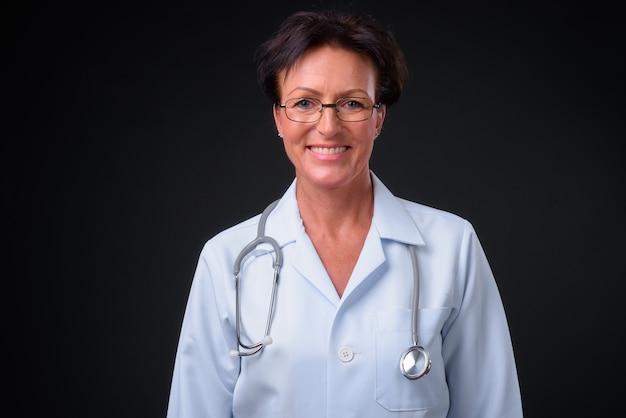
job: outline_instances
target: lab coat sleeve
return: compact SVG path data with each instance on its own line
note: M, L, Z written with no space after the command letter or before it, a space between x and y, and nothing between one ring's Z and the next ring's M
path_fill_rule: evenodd
M515 362L507 320L497 285L482 247L471 224L466 221L463 241L459 258L456 299L458 308L453 319L443 328L443 352L450 395L450 408L448 418L511 418L523 417L521 399Z
M220 268L211 251L210 241L202 251L193 279L181 329L174 368L167 414L167 418L219 418L232 417L232 400L233 390L239 370L239 361L229 358L229 350L237 347L236 338L228 321L224 304L224 289L228 281L222 276L226 270Z

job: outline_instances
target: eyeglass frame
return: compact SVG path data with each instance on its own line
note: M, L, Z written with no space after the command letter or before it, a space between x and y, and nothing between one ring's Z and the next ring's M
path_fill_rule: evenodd
M279 103L278 107L285 109L285 116L290 120L297 123L314 123L318 122L321 118L323 113L324 108L334 108L335 112L334 113L339 120L343 122L361 122L370 119L373 115L374 109L379 109L382 105L382 103L372 104L371 107L371 111L370 115L366 118L357 120L346 120L342 119L339 115L339 111L337 108L339 102L343 100L356 99L366 99L370 102L373 103L369 98L363 97L345 97L337 99L335 103L330 103L326 104L321 102L321 100L313 98L303 97L298 98L292 98L285 101L285 103ZM318 110L319 116L317 119L310 121L300 121L292 119L288 116L287 107L287 102L294 100L298 101L301 100L317 101L320 102L320 106Z

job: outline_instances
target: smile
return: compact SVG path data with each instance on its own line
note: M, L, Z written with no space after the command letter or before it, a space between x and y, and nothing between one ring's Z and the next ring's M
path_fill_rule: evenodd
M331 147L333 148L325 147L309 147L310 150L315 153L322 154L332 155L335 154L339 154L346 151L348 147L344 146L339 146L341 147Z

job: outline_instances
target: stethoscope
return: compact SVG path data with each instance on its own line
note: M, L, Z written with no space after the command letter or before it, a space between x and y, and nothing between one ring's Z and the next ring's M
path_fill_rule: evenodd
M280 200L276 200L266 207L259 220L257 237L243 248L234 263L235 288L236 300L235 308L236 314L236 333L239 347L245 350L230 350L229 357L234 358L252 355L258 353L265 347L273 342L270 333L279 274L282 263L282 251L276 240L271 237L265 235L265 225L267 217ZM273 265L274 271L272 288L264 336L258 343L246 344L241 340L240 313L240 298L239 294L240 284L239 274L242 266L243 260L254 251L257 246L264 243L271 245L276 255ZM411 325L413 345L404 352L400 359L400 369L402 374L409 379L414 380L426 375L430 371L431 363L429 352L423 347L418 344L418 335L417 331L418 323L419 287L419 276L416 247L408 244L412 262L414 279L414 291L412 309L412 321Z

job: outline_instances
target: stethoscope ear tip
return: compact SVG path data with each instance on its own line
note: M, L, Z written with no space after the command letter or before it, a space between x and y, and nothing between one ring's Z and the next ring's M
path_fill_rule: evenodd
M239 351L235 350L230 350L229 353L229 357L233 359L235 359L239 357Z

